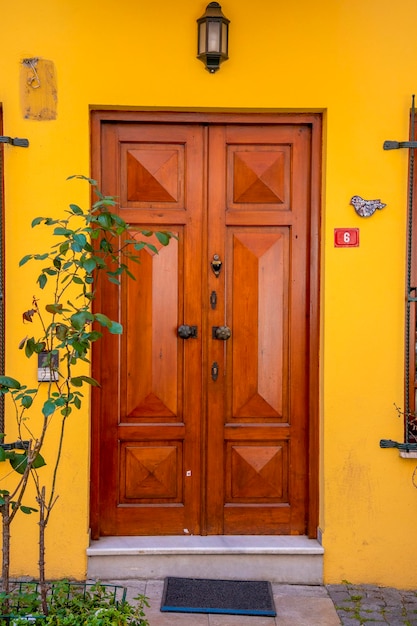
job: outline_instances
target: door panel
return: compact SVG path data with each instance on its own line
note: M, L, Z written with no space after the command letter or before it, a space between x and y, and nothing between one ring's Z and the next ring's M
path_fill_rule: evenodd
M208 171L215 170L215 183L209 186L209 203L211 214L208 232L208 249L225 260L225 271L218 279L210 275L210 289L215 289L217 284L222 295L218 310L209 312L209 318L232 328L232 337L222 349L209 343L208 351L218 363L224 378L223 384L208 384L207 532L242 534L304 533L306 529L308 488L307 467L307 345L308 289L306 278L308 271L308 187L310 175L309 146L311 139L308 128L293 126L268 127L256 126L248 128L237 125L211 129L210 154L214 157ZM222 167L220 154L227 165Z
M101 176L103 192L120 197L120 214L131 224L133 236L140 238L139 229L170 230L178 237L156 254L142 249L139 264L128 264L136 280L127 280L120 288L103 284L97 306L124 325L122 338L107 336L94 357L94 373L103 382L99 398L96 393L93 405L101 449L98 481L99 534L305 534L308 514L308 411L310 219L311 156L312 146L311 127L307 124L161 124L139 123L103 123L101 139ZM196 326L196 336L183 340L176 332L181 324ZM213 271L212 261L221 261L220 271ZM230 337L217 330L223 327L230 331Z
M262 421L267 417L275 420L288 418L287 376L288 352L288 293L289 237L288 230L283 228L281 232L259 232L249 228L242 231L231 229L232 281L233 305L232 310L233 328L232 361L235 365L233 373L231 419Z
M180 291L178 265L178 242L174 239L169 247L162 247L154 237L149 240L158 250L157 254L147 248L139 253L139 264L132 262L128 264L129 270L136 280L126 281L123 286L123 299L122 312L123 326L126 330L122 338L123 354L122 359L125 364L121 371L121 412L124 417L124 421L143 422L153 418L175 418L179 414L178 405L182 398L177 391L183 387L182 372L177 372L178 354L179 347L176 335L173 331L176 327L179 313L178 308L178 295ZM164 297L157 297L159 292Z
M165 128L123 124L104 127L104 143L103 178L105 191L121 198L120 213L132 226L132 235L140 239L139 229L169 230L177 236L168 247L161 247L155 238L149 241L159 248L157 254L146 249L140 252L140 263L129 262L129 270L137 280L125 280L120 288L110 284L102 285L99 307L123 323L124 332L121 338L104 336L99 377L103 381L100 402L100 431L104 449L100 459L100 525L102 534L182 534L186 528L192 533L199 533L200 469L199 465L201 392L201 338L185 342L177 338L177 327L185 321L201 329L201 272L197 252L201 245L202 200L192 180L201 179L203 158L202 129L183 126ZM193 393L184 395L192 369ZM189 160L185 167L184 153Z

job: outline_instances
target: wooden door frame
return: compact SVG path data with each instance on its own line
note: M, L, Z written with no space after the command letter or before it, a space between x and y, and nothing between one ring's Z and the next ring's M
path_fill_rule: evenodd
M137 123L230 124L293 124L310 126L311 133L310 224L310 278L309 305L309 344L308 367L309 407L308 450L309 483L308 490L308 535L312 538L317 538L319 518L319 460L320 456L319 435L320 416L319 411L320 370L319 366L320 344L320 268L322 157L322 115L318 113L242 112L182 111L107 110L91 110L91 166L92 178L97 181L100 189L102 184L101 165L101 128L103 123L115 122L122 123ZM100 420L100 391L93 387L91 411L90 524L92 538L99 538L99 492ZM100 346L96 345L92 373L93 377L97 377L97 365L100 361ZM96 303L99 311L100 305L99 298Z

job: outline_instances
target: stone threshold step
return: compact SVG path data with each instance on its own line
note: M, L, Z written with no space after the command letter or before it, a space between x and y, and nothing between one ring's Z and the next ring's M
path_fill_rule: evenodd
M222 554L285 555L323 555L324 550L317 540L302 536L286 536L264 535L260 536L246 535L233 535L211 536L182 535L180 536L133 536L103 537L98 540L92 540L87 550L87 557L105 556L162 555L188 554L192 555L205 554L209 555Z

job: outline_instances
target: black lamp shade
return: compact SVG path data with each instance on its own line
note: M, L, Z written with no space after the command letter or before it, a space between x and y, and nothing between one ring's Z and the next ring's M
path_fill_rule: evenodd
M207 70L211 73L216 72L219 68L221 62L228 59L228 29L230 21L222 14L221 7L218 2L211 2L206 8L205 14L197 20L198 26L198 58L205 63Z

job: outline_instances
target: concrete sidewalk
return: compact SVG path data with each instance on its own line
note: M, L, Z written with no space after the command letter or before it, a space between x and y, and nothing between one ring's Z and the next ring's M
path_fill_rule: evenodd
M150 626L340 626L341 622L326 588L322 586L311 586L276 584L272 584L275 605L277 613L276 618L266 617L240 616L211 614L185 613L165 613L160 611L164 580L134 581L130 580L104 581L103 582L125 586L128 590L127 599L131 601L135 595L142 594L147 597L150 605L145 612Z

